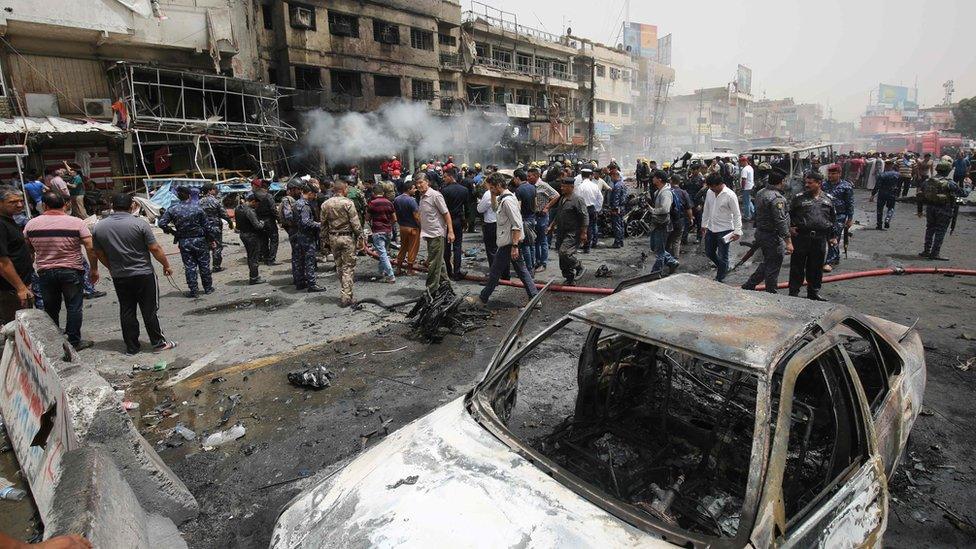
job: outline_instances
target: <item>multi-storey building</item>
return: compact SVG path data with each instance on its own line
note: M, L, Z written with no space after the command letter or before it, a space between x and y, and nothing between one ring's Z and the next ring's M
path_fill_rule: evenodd
M221 178L223 168L261 172L266 166L254 159L272 160L261 149L276 149L279 138L293 138L293 131L278 120L276 88L249 81L258 74L254 27L256 15L252 3L225 0L60 0L10 0L0 12L0 63L3 69L0 132L7 143L22 143L26 133L29 154L21 159L25 168L43 171L69 161L77 164L101 187L117 186L145 175L202 171ZM17 166L8 158L0 160L0 178L13 177Z
M586 70L579 74L579 82L584 102L592 101L589 114L593 117L594 154L608 160L610 155L635 149L637 112L636 106L641 96L640 79L637 60L623 49L610 47L581 38L573 38L579 45L579 52ZM574 131L582 133L584 129L577 127Z

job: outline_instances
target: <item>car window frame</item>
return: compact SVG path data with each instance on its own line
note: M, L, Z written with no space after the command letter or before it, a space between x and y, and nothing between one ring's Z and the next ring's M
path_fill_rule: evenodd
M720 548L742 547L749 542L756 524L769 452L772 442L770 438L770 383L767 375L756 370L653 341L636 338L631 334L564 315L507 356L507 360L489 370L482 381L469 392L465 399L466 408L473 418L501 441L558 482L614 517L653 536L665 536L665 541L679 545L691 543ZM662 349L672 349L723 366L742 370L757 377L756 420L753 431L753 444L750 450L750 468L738 531L733 539L709 536L683 530L656 519L645 512L573 474L526 443L511 431L497 414L492 405L493 399L488 390L494 384L512 380L518 386L518 376L504 379L520 360L546 339L570 323L578 323L589 327L583 345L593 337L595 331L608 330L625 337L657 346Z

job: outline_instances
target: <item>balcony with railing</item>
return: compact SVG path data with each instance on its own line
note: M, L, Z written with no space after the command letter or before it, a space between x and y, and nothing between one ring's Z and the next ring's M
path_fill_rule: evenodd
M469 24L482 23L495 28L502 33L533 38L537 40L570 47L569 38L565 36L560 36L527 26L521 25L516 22L469 10L462 13L462 24L468 23Z
M479 56L475 58L475 65L499 71L519 74L537 79L543 79L550 78L560 80L569 83L576 83L573 75L566 70L562 70L549 64L544 65L516 63L493 57L483 56Z
M459 70L463 70L463 58L459 52L442 52L440 55L440 66L442 69Z

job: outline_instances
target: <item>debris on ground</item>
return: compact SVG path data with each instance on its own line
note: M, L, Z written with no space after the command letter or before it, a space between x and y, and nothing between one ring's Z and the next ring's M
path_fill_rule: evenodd
M229 403L226 407L222 406L219 408L222 413L220 424L222 426L226 424L232 416L234 410L241 399L241 395L239 394L228 395L227 399Z
M14 483L0 476L0 500L16 501L20 501L24 499L26 495L26 491L14 487Z
M139 403L137 402L129 401L127 400L122 402L122 406L124 410L134 410L139 408Z
M385 436L390 433L388 427L394 418L391 418L384 420L382 415L379 415L380 427L368 433L360 434L361 450L365 450L366 446L371 438L379 435L381 436Z
M391 485L387 485L387 490L392 490L405 485L415 485L419 479L419 475L412 475L405 478L399 480L395 483Z
M219 376L212 379L211 379L210 383L213 384L221 383L226 381L226 378L222 377L223 376Z
M180 423L173 429L173 433L181 436L184 440L189 441L195 440L197 435L194 431L186 427L181 423Z
M601 264L596 271L594 276L597 278L608 278L613 275L613 271L605 264Z
M296 386L310 388L318 390L331 386L331 381L334 374L323 364L319 364L312 366L306 362L302 362L304 370L296 370L288 373L287 378L289 382Z
M433 295L426 293L406 316L410 320L415 336L424 341L436 343L442 341L445 336L449 334L462 335L466 332L479 327L490 316L489 312L461 308L464 299L457 297L450 285L445 283L440 286Z
M155 363L152 368L153 371L163 371L167 369L168 365L167 361L164 360L160 360Z
M959 361L954 365L955 369L962 371L968 371L972 369L976 364L976 357L972 357L964 361Z
M202 445L206 450L238 439L244 436L246 432L245 428L242 424L238 423L230 429L213 433L208 436L203 440Z
M971 536L976 536L976 524L974 524L972 520L950 509L947 504L935 499L929 499L932 503L944 511L945 518L957 529Z

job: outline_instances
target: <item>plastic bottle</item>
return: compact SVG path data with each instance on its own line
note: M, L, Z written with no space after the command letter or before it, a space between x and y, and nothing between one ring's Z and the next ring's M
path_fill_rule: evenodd
M227 430L213 433L205 438L202 443L202 446L207 447L214 447L235 440L244 436L246 431L244 426L241 424L237 424Z
M26 496L26 491L10 486L0 490L0 500L4 500L19 501L23 500Z

